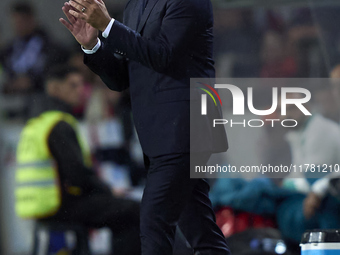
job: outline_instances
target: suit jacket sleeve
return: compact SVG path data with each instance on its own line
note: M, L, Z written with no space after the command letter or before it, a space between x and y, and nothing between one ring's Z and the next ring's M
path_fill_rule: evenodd
M119 59L114 56L114 54L107 50L105 50L105 47L102 43L102 46L96 53L91 55L85 54L84 59L84 63L95 73L100 76L103 81L111 90L118 91L122 91L129 87L129 81L127 67L127 59Z

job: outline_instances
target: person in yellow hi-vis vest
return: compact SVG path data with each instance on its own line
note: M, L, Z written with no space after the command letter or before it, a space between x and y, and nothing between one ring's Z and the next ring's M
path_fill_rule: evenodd
M113 247L115 254L124 255L140 255L139 224L139 203L131 200L115 197L108 186L98 178L91 168L90 154L77 129L77 120L71 115L72 107L80 103L83 81L81 74L76 69L66 66L53 68L48 74L46 82L46 97L42 105L33 118L29 119L21 134L17 152L16 189L15 193L16 199L16 213L23 218L46 219L77 223L92 228L109 227L113 234Z

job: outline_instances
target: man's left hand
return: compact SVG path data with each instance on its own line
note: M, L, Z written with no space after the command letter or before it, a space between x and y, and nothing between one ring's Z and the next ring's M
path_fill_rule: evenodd
M70 5L76 10L70 10L70 14L74 16L76 18L85 20L85 21L93 27L96 28L101 31L104 31L106 27L107 27L111 20L111 18L103 1L101 0L71 0L69 1Z

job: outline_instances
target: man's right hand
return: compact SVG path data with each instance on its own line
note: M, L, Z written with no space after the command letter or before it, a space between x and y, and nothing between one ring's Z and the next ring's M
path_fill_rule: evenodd
M78 42L79 43L86 49L90 50L91 49L97 44L98 40L98 30L94 28L83 20L79 19L76 18L69 13L70 10L74 10L74 9L67 1L62 8L63 11L69 22L68 23L65 19L61 18L59 20L72 34Z

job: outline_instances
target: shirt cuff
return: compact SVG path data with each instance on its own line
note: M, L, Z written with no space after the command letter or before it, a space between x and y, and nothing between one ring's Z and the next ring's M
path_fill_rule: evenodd
M102 32L102 36L105 38L107 38L110 32L115 20L116 19L112 18L105 30Z
M96 53L101 46L101 42L99 38L96 40L98 40L96 45L90 50L85 49L82 45L81 47L84 53L88 54L92 54Z

